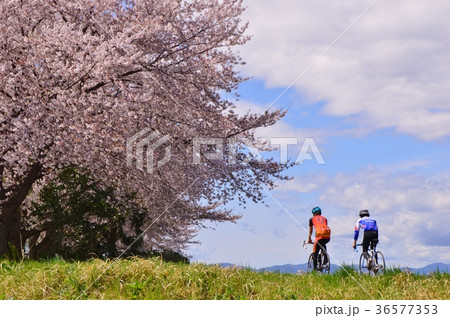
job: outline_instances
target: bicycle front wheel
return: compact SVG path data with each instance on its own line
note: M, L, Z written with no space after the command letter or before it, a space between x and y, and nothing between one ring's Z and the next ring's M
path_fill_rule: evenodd
M322 272L325 273L329 274L330 272L331 263L330 260L329 255L326 251L322 251L321 263L322 265Z
M308 266L307 270L308 272L312 272L313 270L313 254L311 253L308 259Z
M382 275L385 271L385 260L383 254L379 251L377 251L375 255L376 266L375 269L375 273L382 273Z
M370 274L370 271L368 267L368 263L366 257L365 259L363 252L360 256L359 263L359 272L362 274Z

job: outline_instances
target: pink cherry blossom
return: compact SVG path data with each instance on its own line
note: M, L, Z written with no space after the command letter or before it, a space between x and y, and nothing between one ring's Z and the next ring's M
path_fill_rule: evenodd
M158 247L180 247L190 241L204 221L234 221L237 216L223 206L232 199L260 201L263 197L262 184L271 188L287 166L268 160L263 163L253 160L246 164L230 164L227 160L203 161L195 166L192 162L193 138L229 138L255 140L254 129L273 124L285 114L280 110L269 111L259 115L238 116L233 112L234 104L224 97L232 93L244 79L236 72L236 65L243 62L232 48L243 44L250 39L245 33L247 25L239 19L243 9L241 0L78 0L72 1L52 0L2 0L0 6L0 254L7 252L7 241L20 248L20 209L29 194L39 183L54 177L58 168L71 164L87 168L103 183L117 187L118 195L137 190L142 204L150 210L149 225L160 216L145 235L146 245ZM127 166L125 148L127 139L144 128L148 128L170 137L171 160L151 174ZM245 149L240 146L237 156L245 156ZM162 150L154 155L162 156Z

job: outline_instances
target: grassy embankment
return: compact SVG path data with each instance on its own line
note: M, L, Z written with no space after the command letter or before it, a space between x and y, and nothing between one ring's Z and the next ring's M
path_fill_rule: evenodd
M26 261L17 263L0 260L0 299L217 299L432 299L449 299L450 275L437 273L428 277L403 273L397 270L392 270L379 277L360 276L350 269L351 275L342 270L332 275L305 274L301 275L270 273L259 273L246 269L222 268L218 266L208 266L200 264L184 264L166 263L157 258L151 259L134 258L126 260L120 260L114 264L100 260L93 260L85 262L68 262L60 260L41 262ZM100 275L110 266L106 273ZM365 287L365 292L359 284Z

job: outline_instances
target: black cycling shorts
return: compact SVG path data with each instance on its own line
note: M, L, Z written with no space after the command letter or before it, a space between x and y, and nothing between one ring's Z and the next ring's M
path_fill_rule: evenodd
M374 249L378 241L378 231L374 230L369 230L364 232L363 243L362 241L363 252L367 252L370 244L372 243L371 248Z

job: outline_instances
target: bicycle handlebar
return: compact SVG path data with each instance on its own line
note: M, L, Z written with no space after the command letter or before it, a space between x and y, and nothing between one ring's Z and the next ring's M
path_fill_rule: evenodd
M354 248L354 251L357 252L358 252L357 247L358 246L362 246L362 244L356 244Z
M306 246L308 244L314 244L312 243L306 242L304 239L303 244L303 248L306 249L307 249Z

